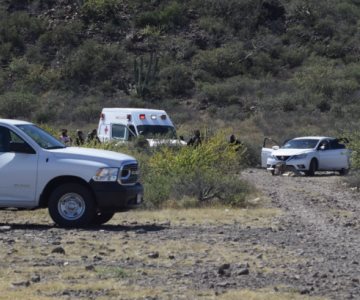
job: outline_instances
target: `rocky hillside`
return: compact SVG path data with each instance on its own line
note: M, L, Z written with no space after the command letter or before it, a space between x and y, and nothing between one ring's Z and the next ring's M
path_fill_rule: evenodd
M2 117L20 117L43 123L95 123L101 106L138 106L161 107L170 110L178 124L189 123L195 120L221 120L238 128L282 137L304 133L329 133L350 128L358 128L360 68L358 64L360 44L358 22L360 15L360 3L356 0L321 0L317 1L297 0L184 0L155 0L149 1L131 0L48 0L3 0L0 4L0 113Z

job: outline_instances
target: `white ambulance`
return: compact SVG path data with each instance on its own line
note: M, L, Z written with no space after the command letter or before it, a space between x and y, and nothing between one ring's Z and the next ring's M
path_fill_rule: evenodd
M125 142L133 139L138 136L144 136L147 140L150 147L165 143L182 145L187 143L178 139L175 128L167 113L163 110L136 108L103 108L100 117L97 134L101 142L114 141Z

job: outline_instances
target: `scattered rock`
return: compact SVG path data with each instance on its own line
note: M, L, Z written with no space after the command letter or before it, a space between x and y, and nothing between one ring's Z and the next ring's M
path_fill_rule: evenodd
M153 259L159 258L159 252L152 252L148 254L149 259L150 258L154 258Z
M4 232L9 231L12 229L11 226L0 226L0 232Z
M248 268L242 268L244 269L240 269L235 273L238 275L249 275L250 272Z
M55 248L51 251L51 253L62 254L64 255L65 253L65 251L63 247L60 246Z
M36 283L40 282L41 280L41 279L40 275L36 274L31 277L31 282Z
M20 282L15 282L11 283L13 287L29 287L30 285L30 281L18 281Z
M231 274L230 265L229 263L224 263L226 264L223 264L218 268L217 273L221 276L228 276L228 278Z
M85 270L90 271L95 271L95 267L92 265L87 265L85 268Z

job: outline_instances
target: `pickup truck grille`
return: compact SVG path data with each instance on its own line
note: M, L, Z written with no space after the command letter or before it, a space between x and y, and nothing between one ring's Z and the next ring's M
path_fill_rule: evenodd
M290 156L276 156L277 159L281 161L287 161L288 160Z
M119 183L123 185L131 185L135 184L138 181L139 177L139 173L138 164L129 164L125 165L121 168L119 178Z

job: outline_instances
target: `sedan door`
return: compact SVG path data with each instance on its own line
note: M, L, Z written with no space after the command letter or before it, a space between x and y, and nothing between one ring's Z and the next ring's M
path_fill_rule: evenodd
M267 166L267 160L271 155L271 154L274 150L273 146L274 147L279 147L277 142L275 141L270 138L264 138L263 145L261 152L261 166L262 168L266 168Z
M349 161L348 150L342 145L338 143L336 139L332 140L327 140L323 143L324 144L320 143L319 150L319 170L338 170L345 169L349 168Z
M38 160L38 156L34 150L21 138L7 127L0 126L0 206L10 206L14 207L21 206L33 206L35 202L35 197L37 177Z

